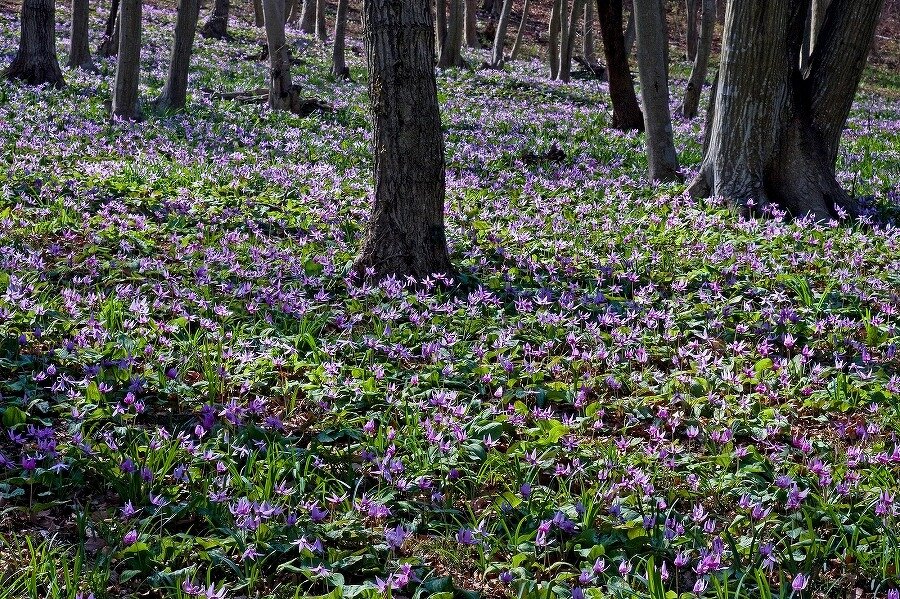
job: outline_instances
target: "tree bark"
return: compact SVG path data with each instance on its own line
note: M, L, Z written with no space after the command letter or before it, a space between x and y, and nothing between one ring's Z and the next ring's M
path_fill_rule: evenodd
M355 266L356 271L366 277L382 278L391 275L421 279L437 273L452 273L446 242L444 222L445 167L444 149L433 64L434 48L433 26L429 0L364 0L365 42L369 74L370 109L373 121L374 204L360 255Z
M835 166L840 138L862 74L882 6L882 0L834 0L829 7L811 59L809 77L802 78L799 61L807 18L806 5L798 0L773 0L765 2L730 2L727 6L723 48L707 133L706 151L699 174L689 189L694 196L720 195L749 214L776 203L793 215L809 214L818 219L829 219L843 212L856 215L862 207L842 190L835 177Z
M187 87L190 63L200 8L199 0L180 0L177 12L174 38L167 79L162 91L156 103L157 108L161 110L182 110L186 105Z
M637 36L640 40L638 47L638 67L643 105L647 152L650 178L655 181L672 181L680 179L669 106L668 73L666 54L667 41L661 0L634 0Z
M441 52L445 44L448 33L447 14L447 0L435 0L435 11L436 15L435 22L437 46L436 47L439 54Z
M293 88L291 80L289 51L287 45L285 31L285 5L284 0L263 0L264 19L269 53L270 68L268 106L274 110L291 110Z
M492 68L502 68L504 61L504 47L513 0L504 0L498 24L496 29L491 64Z
M593 0L587 0L584 4L584 20L582 40L582 53L584 60L590 64L596 63L596 54L594 40L594 21Z
M702 0L702 11L700 31L700 36L696 50L696 54L681 110L683 116L688 119L692 119L697 116L702 88L706 78L716 17L716 0Z
M229 17L230 4L230 0L215 0L213 10L201 30L201 35L206 38L219 39L223 39L226 37Z
M585 0L573 0L567 24L567 31L561 46L560 66L559 79L564 82L569 82L571 77L571 69L576 37L578 21L583 11L583 4Z
M686 36L686 56L689 61L695 61L699 42L699 36L697 16L698 6L698 0L686 0L687 25Z
M830 0L811 0L809 7L809 21L805 30L803 48L801 55L801 71L807 74L810 64L810 60L814 50L816 41L824 21Z
M71 0L71 21L69 54L67 68L79 68L90 71L95 70L90 51L89 40L89 21L90 11L89 0Z
M31 85L47 84L60 89L66 85L56 56L55 43L55 8L53 0L24 0L22 4L20 38L17 54L4 73L5 78L12 80L19 80Z
M315 34L318 39L324 43L327 39L326 7L326 0L317 0L316 9L316 21Z
M262 4L261 0L253 0L254 6L254 12L255 24L258 28L264 26L264 17Z
M115 117L133 120L140 118L139 94L141 35L141 22L142 0L121 0L119 46L118 57L113 88L111 113Z
M345 36L348 7L348 0L338 0L335 22L335 27L332 57L332 74L339 79L350 80L350 75L349 69L346 65L345 54Z
M450 15L445 43L441 49L440 56L438 63L438 68L464 67L466 64L461 55L463 37L464 21L464 0L450 0Z
M467 47L475 49L481 48L481 44L478 38L477 21L477 0L465 0L465 42Z
M119 31L119 16L120 0L112 0L109 14L105 26L103 38L98 48L98 54L104 57L108 57L115 56L118 51Z
M559 80L563 70L563 59L568 39L569 31L569 5L568 0L560 0L559 13L559 28L558 69L555 79Z
M561 27L561 20L562 0L554 0L551 12L549 24L549 32L548 53L550 73L550 79L555 81L558 77L559 69L559 55Z
M631 74L623 31L623 21L622 0L597 0L598 16L606 61L611 101L613 108L612 126L623 131L635 130L644 131L644 118L638 103Z
M629 17L625 29L625 49L626 57L630 57L634 49L636 39L635 16L633 6L629 13Z
M510 60L515 60L520 50L524 35L524 31L526 26L530 7L530 0L525 0L523 8L522 16L516 37L510 55Z

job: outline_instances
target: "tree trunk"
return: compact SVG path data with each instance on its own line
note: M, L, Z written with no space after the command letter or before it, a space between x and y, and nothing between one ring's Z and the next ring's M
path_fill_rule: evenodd
M481 48L481 44L478 38L477 23L477 0L465 0L465 42L467 47L475 49Z
M446 42L448 32L447 17L447 0L435 0L435 8L436 16L435 23L437 46L437 51L441 52Z
M254 12L255 24L258 28L264 26L264 17L262 4L261 0L253 0L254 6Z
M71 0L71 21L69 54L67 68L79 68L90 71L95 70L90 51L89 42L89 21L90 11L89 0Z
M119 48L113 88L111 113L115 117L134 120L140 118L139 97L140 62L141 40L141 22L142 0L121 0Z
M530 0L525 0L522 16L514 44L510 54L510 60L515 60L520 50L524 35L524 31L526 26L530 7Z
M569 31L569 9L568 0L559 0L559 30L558 67L555 79L559 80L563 69L563 59L567 43Z
M635 16L633 8L630 11L629 16L625 30L625 49L626 57L630 57L634 49L636 39Z
M571 10L569 14L567 30L567 35L563 38L563 42L561 46L560 67L559 79L565 82L569 82L571 77L571 68L577 30L577 24L583 10L583 2L586 0L573 0Z
M582 54L585 61L590 64L596 64L596 54L594 40L594 21L593 0L587 0L584 4L584 21L582 41Z
M882 0L833 0L829 7L811 59L809 77L802 79L799 60L807 17L806 5L796 0L771 0L764 2L728 2L718 78L714 91L715 97L708 120L706 150L699 174L689 189L694 196L721 195L748 214L777 203L793 215L810 214L819 219L828 219L843 212L857 214L862 207L842 190L834 175L839 142L865 65L882 6Z
M201 30L201 35L206 38L219 39L224 39L227 34L227 30L230 6L230 0L215 0L213 10Z
M804 32L804 40L800 65L801 71L805 74L807 73L810 65L810 60L814 50L817 38L822 27L829 4L831 0L811 0L809 7L809 20Z
M315 34L318 39L324 43L327 39L326 7L326 0L317 0L316 9L316 19Z
M375 191L373 211L367 227L361 253L355 265L356 271L366 277L382 278L391 275L421 279L436 273L452 273L445 237L444 218L445 170L444 149L433 64L434 48L433 26L429 0L364 0L365 42L369 74L369 95L373 126Z
M706 78L716 17L716 0L702 0L702 11L700 35L692 70L685 94L684 100L681 111L683 116L688 119L692 119L697 116L702 88Z
M109 14L105 26L103 38L98 48L98 54L104 57L108 57L115 56L118 51L119 29L119 14L120 0L112 0Z
M504 47L513 0L504 0L500 18L496 29L492 59L491 64L492 68L501 68L504 62Z
M268 106L274 110L290 110L293 90L290 69L290 58L285 35L285 5L284 0L263 0L264 17L267 40L269 50L270 72Z
M698 5L698 0L686 0L687 21L686 42L686 56L689 61L695 61L698 48L699 38L697 17Z
M47 84L60 89L66 85L56 56L55 41L55 8L53 0L24 0L22 4L20 38L17 54L4 74L5 78L12 80L19 80L31 85Z
M613 109L612 126L623 131L635 130L644 131L644 118L638 103L631 74L623 31L623 21L622 0L597 0L598 15L607 68L610 96Z
M635 0L635 14L637 35L640 40L638 47L638 67L644 114L647 152L650 178L655 181L671 181L680 179L677 156L673 140L673 133L669 106L668 73L666 58L667 37L665 33L664 14L661 0Z
M190 62L194 40L200 9L199 0L180 0L177 12L174 39L167 79L162 91L156 103L157 108L161 110L182 110L186 103L187 86Z
M549 24L549 32L548 53L550 73L550 79L555 81L558 77L559 69L559 52L560 44L561 22L560 16L562 7L562 0L554 0L551 12Z
M466 64L462 57L461 51L462 47L464 23L464 0L450 0L450 15L445 43L441 49L440 56L438 63L438 68L462 67Z
M338 0L335 22L335 27L332 58L332 74L339 79L350 80L350 73L345 61L345 35L348 7L348 0Z
M298 11L295 7L291 20L296 21L299 15L300 31L305 34L312 35L315 33L315 28L317 20L316 18L317 0L302 0L302 11ZM297 6L299 6L299 0L298 1Z

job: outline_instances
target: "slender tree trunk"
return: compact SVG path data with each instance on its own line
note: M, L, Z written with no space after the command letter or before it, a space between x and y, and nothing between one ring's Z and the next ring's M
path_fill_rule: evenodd
M316 19L317 0L302 0L302 12L298 12L295 8L291 21L296 21L299 13L300 28L301 32L305 34L311 35L315 33ZM298 1L297 6L299 6L299 0Z
M95 70L90 51L89 40L89 21L90 11L89 0L71 0L71 21L69 54L67 68L79 68L90 71Z
M290 58L285 33L284 0L263 0L265 26L269 51L270 70L268 106L274 110L290 110L292 101L293 88L291 80L290 65Z
M835 177L835 165L841 133L844 128L866 61L882 6L882 0L833 0L828 9L810 62L809 77L802 78L799 61L807 19L806 6L793 0L772 0L765 2L728 2L719 71L706 134L706 150L700 173L689 189L695 197L716 193L749 213L777 203L794 215L810 214L819 219L829 219L843 211L854 215L860 211L860 204L842 190Z
M348 0L338 0L335 22L335 27L332 58L332 73L336 78L350 80L350 73L345 61L345 35L348 7Z
M450 17L448 23L448 30L444 45L441 49L440 56L438 63L438 68L461 67L465 66L465 62L462 57L461 51L462 47L464 23L464 0L450 0Z
M522 16L513 47L510 54L510 60L515 60L520 51L524 35L524 31L527 23L531 0L525 0L523 8Z
M356 270L365 277L410 276L421 279L436 273L452 273L446 242L443 211L444 207L445 181L444 149L433 64L434 48L433 26L429 0L364 0L365 45L370 76L369 91L373 127L375 186L373 211L367 227L361 253L356 263Z
M686 119L694 119L697 115L702 87L706 78L716 18L716 0L702 0L702 12L700 32L700 36L691 75L686 90L681 112Z
M622 0L597 0L598 15L607 68L610 96L613 109L612 126L623 131L635 130L644 131L644 119L634 89L634 83L630 69L623 31L623 21Z
M686 0L687 23L686 40L686 56L689 61L695 61L699 40L697 13L699 4L698 0Z
M665 57L667 42L661 0L635 0L636 29L640 42L638 46L638 67L643 105L647 152L650 178L656 181L671 181L680 179L677 156L673 140L673 133L669 106L668 71Z
M121 0L120 29L118 58L113 88L111 113L115 117L134 120L140 118L139 94L141 35L141 22L142 0Z
M226 37L229 17L230 4L230 0L215 0L213 10L201 30L201 35L206 38L218 39L222 39Z
M501 68L504 62L504 47L513 0L504 0L499 21L496 29L492 59L491 64L492 68Z
M636 38L635 15L633 8L629 11L629 16L625 30L625 47L626 57L630 57L634 49Z
M569 4L568 0L560 0L559 15L559 29L558 68L555 79L559 80L563 69L563 59L567 43L569 31Z
M325 0L317 0L316 9L316 23L315 34L317 38L323 42L327 40L326 6Z
M811 0L809 7L809 20L804 32L804 38L800 67L802 72L807 73L810 65L810 61L815 47L816 41L823 24L830 0Z
M108 57L115 56L118 51L119 29L119 16L120 0L112 0L109 14L105 26L103 38L98 48L98 54L104 57Z
M19 80L31 85L47 84L60 89L66 85L56 55L55 38L55 8L53 0L24 0L22 4L20 38L17 54L4 74L5 78L12 80Z
M561 48L559 79L565 82L569 82L571 77L571 68L577 30L578 21L583 11L583 2L586 0L573 0L568 20L567 35L563 38L563 42Z
M435 8L436 16L435 23L437 46L436 45L438 53L441 52L445 44L448 33L447 14L447 0L435 0Z
M186 103L188 76L196 29L199 18L200 0L180 0L177 13L174 38L167 79L162 91L156 103L158 110L180 110L184 108Z
M465 0L465 40L467 47L476 49L481 48L481 44L478 38L477 21L477 0Z
M264 26L264 17L262 4L261 0L253 0L254 8L254 12L255 24L258 28Z
M559 71L559 56L561 25L561 18L562 0L554 0L551 12L549 24L549 34L548 53L550 72L550 79L555 81L558 77Z
M594 40L594 8L593 0L587 0L584 4L584 21L582 41L582 54L585 61L590 64L596 64L596 54Z

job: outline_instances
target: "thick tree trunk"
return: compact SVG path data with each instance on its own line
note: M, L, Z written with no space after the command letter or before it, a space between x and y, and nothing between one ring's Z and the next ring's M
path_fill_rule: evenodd
M593 0L587 0L584 4L584 21L582 41L582 53L584 60L590 64L596 63L596 54L594 40L594 21Z
M465 0L465 42L467 47L475 49L481 48L481 44L478 38L477 23L477 0Z
M435 10L436 16L435 20L436 42L436 47L439 54L441 52L445 44L448 33L447 14L447 0L435 0Z
M141 22L142 0L121 0L119 48L113 88L111 111L113 116L133 120L140 118L139 95L141 36Z
M262 4L261 0L253 0L254 8L254 12L255 24L258 28L264 26L264 16Z
M364 277L411 276L420 279L435 273L452 273L446 242L443 213L445 186L444 149L433 64L434 48L433 26L429 0L364 0L365 43L369 73L370 108L373 124L375 192L373 209L356 269Z
M564 82L569 82L571 77L571 69L576 37L578 21L583 11L583 4L585 0L573 0L569 15L566 34L563 38L561 46L560 65L559 79Z
M157 108L161 110L182 110L186 103L187 87L189 70L196 29L199 17L200 4L199 0L180 0L177 13L174 38L167 79L162 91L156 103Z
M496 30L491 65L494 68L502 68L504 61L504 47L513 0L504 0L499 21Z
M464 23L464 0L450 0L450 17L448 23L448 29L444 44L441 49L440 56L438 63L438 68L462 67L466 64L462 57L462 47Z
M284 0L263 0L265 26L269 51L270 71L268 106L274 110L290 110L294 92L292 86L290 68L290 58L285 35L285 5Z
M635 9L637 36L640 40L638 47L638 67L643 105L647 152L650 178L655 181L671 181L680 179L677 156L673 140L673 132L669 105L668 72L666 57L667 41L661 0L635 0Z
M71 0L71 21L69 54L67 68L79 68L90 71L95 70L90 51L89 40L89 21L90 11L89 0Z
M201 35L206 38L218 39L222 39L226 37L229 17L230 4L230 0L215 0L213 10L201 30Z
M347 19L348 5L348 0L338 0L335 22L335 27L332 57L332 73L336 78L350 80L350 73L345 60L345 35Z
M515 60L520 51L524 35L524 31L526 26L530 7L530 0L525 0L523 8L522 16L515 40L510 55L510 60Z
M19 80L31 85L48 84L59 89L66 85L56 56L55 41L55 8L53 0L24 0L22 4L20 38L17 54L3 75L9 80Z
M716 0L702 0L702 12L700 34L693 66L685 94L684 100L681 109L682 114L685 118L692 119L697 116L702 88L706 78L716 17Z
M625 29L625 49L626 57L630 57L634 49L636 39L635 16L633 6L629 13L629 17Z
M559 69L559 55L561 27L561 20L562 0L554 0L551 12L549 24L549 31L548 54L550 74L550 79L555 81L558 77Z
M316 21L315 34L318 39L324 43L327 39L326 7L326 0L317 0L316 9Z
M686 56L689 61L695 61L696 55L698 50L699 38L698 24L697 15L699 4L698 0L686 0L687 25L686 36Z
M613 108L613 117L612 124L614 128L624 131L636 130L644 131L644 119L634 89L634 83L630 69L623 31L623 21L622 0L597 0L598 13L601 35L604 45L604 51L607 67L610 95Z
M843 211L856 214L861 206L844 192L836 180L834 171L840 137L861 78L883 0L834 0L829 7L811 59L809 77L802 79L799 60L807 18L806 5L796 0L773 0L765 2L729 2L727 8L721 60L707 132L706 150L700 173L689 189L694 196L713 194L724 197L748 214L776 203L795 215L810 214L819 219L829 219Z
M108 57L115 56L118 51L119 31L119 16L120 0L112 0L109 14L105 26L103 38L98 48L98 54L104 57Z

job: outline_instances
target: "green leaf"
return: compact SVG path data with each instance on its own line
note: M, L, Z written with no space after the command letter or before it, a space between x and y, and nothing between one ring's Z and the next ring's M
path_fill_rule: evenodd
M8 428L21 424L24 424L27 420L27 414L19 408L15 406L8 406L3 413L3 424Z

